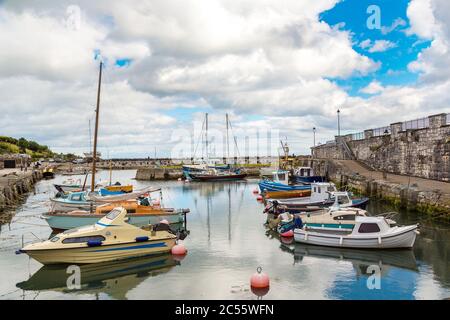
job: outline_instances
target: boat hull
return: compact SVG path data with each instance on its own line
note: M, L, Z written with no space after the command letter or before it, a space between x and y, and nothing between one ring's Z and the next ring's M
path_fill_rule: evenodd
M330 234L317 232L306 231L302 229L294 229L294 238L296 242L307 244L331 247L353 248L376 249L413 248L417 233L417 226L412 226L402 231L382 236L372 235L363 236L359 235L356 236L348 235Z
M302 190L282 191L267 191L263 193L265 198L268 199L280 199L297 198L308 197L312 194L310 189L304 189L306 190Z
M310 184L316 182L325 182L325 178L322 176L300 176L294 175L292 178L292 180L298 183L303 183Z
M191 172L189 175L190 179L194 181L228 181L241 180L246 178L247 174L236 174L212 175L208 175L196 174Z
M294 203L296 202L288 203L284 202L280 202L280 205L285 206L287 211L291 213L310 212L324 209L329 207L333 205L334 201L322 201L324 202ZM358 199L352 199L351 203L344 204L339 207L343 208L355 208L366 209L369 199L370 198L362 198Z
M311 186L309 185L288 185L280 183L265 180L260 182L259 183L259 187L261 192L282 191L298 191L311 190Z
M74 215L54 213L50 213L42 216L53 230L66 230L88 225L92 225L105 216L104 214L82 214ZM171 224L182 223L184 222L184 213L178 213L145 214L129 214L126 216L130 219L127 222L132 225L139 227L145 226L149 224L156 224L165 219Z
M84 264L97 263L120 260L152 255L168 253L175 244L176 240L174 237L169 239L164 239L152 240L144 242L125 243L123 244L99 246L95 247L85 247L69 249L54 249L32 250L24 250L22 251L34 259L45 265L54 264Z

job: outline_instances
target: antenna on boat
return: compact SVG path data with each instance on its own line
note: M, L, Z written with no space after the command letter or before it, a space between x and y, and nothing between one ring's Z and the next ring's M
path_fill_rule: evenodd
M102 73L103 63L101 60L99 67L99 77L98 86L97 97L96 114L96 118L94 136L94 141L92 169L91 191L94 192L95 188L95 175L96 171L97 151L97 145L98 129L99 119L100 99L101 87Z

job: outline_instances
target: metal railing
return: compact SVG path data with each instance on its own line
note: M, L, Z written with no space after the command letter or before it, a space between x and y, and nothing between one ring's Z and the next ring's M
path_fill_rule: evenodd
M352 134L351 138L353 141L356 140L363 140L365 139L365 135L364 132L358 132L360 133L356 133Z
M384 126L386 127L381 127L373 129L373 135L374 137L379 136L387 135L391 134L391 127L389 126Z
M402 131L405 131L411 129L417 129L428 128L429 126L429 118L427 117L423 118L421 118L404 122L402 124Z

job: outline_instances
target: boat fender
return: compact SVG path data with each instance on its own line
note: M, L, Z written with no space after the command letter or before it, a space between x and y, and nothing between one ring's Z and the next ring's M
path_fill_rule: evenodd
M381 245L382 241L381 240L381 236L379 236L378 239L378 244Z
M304 240L307 241L308 241L308 234L306 231L304 235Z
M340 245L342 246L343 242L343 237L340 237L339 244Z
M149 237L147 236L138 236L140 237L136 237L135 240L137 242L144 242L149 240Z
M89 240L87 243L88 246L91 247L95 247L100 246L102 245L102 241L96 240Z

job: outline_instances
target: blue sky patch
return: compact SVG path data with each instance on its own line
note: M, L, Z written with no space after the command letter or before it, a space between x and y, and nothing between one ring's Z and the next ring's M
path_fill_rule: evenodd
M368 97L361 90L376 79L382 86L396 85L412 85L417 81L418 75L408 70L409 63L416 60L419 53L424 49L430 46L431 41L422 41L415 35L407 35L406 30L410 27L406 13L409 0L403 0L370 0L343 0L332 9L324 12L320 16L320 20L326 22L331 26L340 25L341 30L345 30L351 32L354 50L360 54L368 57L374 61L381 63L380 69L367 75L355 75L347 79L331 79L351 95L355 96ZM367 8L372 5L377 5L380 9L381 28L369 29L366 22L373 12L367 13Z

